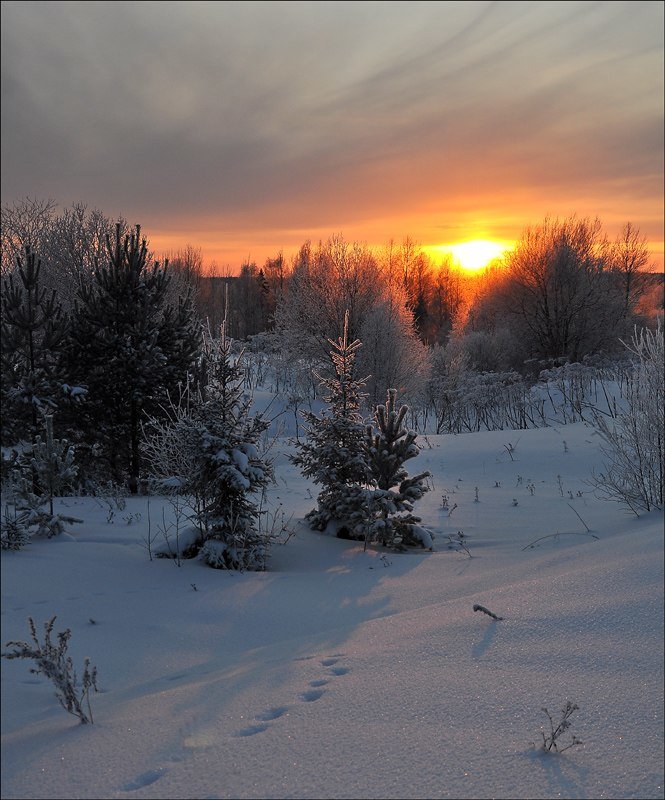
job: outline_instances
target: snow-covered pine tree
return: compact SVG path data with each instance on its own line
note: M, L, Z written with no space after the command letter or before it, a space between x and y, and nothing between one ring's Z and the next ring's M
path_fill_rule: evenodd
M269 541L260 528L260 507L255 496L273 481L272 465L260 456L260 437L269 424L261 415L250 415L251 398L243 389L242 353L234 359L231 349L232 345L223 325L221 340L208 343L215 347L208 354L208 378L201 414L199 469L197 479L207 487L208 499L204 513L205 540L200 555L211 567L260 570L265 568Z
M52 413L63 406L67 399L62 357L63 345L67 332L67 321L55 297L55 292L50 292L43 288L40 277L42 263L27 245L24 259L17 257L15 271L2 279L2 332L1 345L2 443L8 445L15 444L22 439L34 441L41 425L41 413Z
M147 413L158 417L169 392L175 393L179 382L186 383L188 372L198 354L199 336L189 296L182 299L176 309L168 293L170 278L167 264L150 263L145 238L141 239L139 225L134 234L121 239L121 229L118 223L114 242L107 238L108 262L106 266L97 266L90 282L81 286L74 310L69 349L69 359L73 375L90 390L81 419L88 445L97 445L106 471L119 484L126 480L131 491L136 493L141 472L140 448L141 422Z
M261 529L261 506L257 497L273 479L272 465L261 454L260 437L270 424L261 416L250 414L251 398L243 389L242 353L235 357L223 324L221 339L215 340L208 334L204 337L203 350L206 378L198 388L191 387L171 409L168 420L153 419L143 428L148 435L145 450L152 463L153 472L162 487L188 497L200 535L190 554L197 553L208 565L222 569L265 570L272 533Z
M405 428L403 423L409 408L404 404L397 410L395 389L388 389L386 404L377 406L375 414L376 431L371 425L366 427L365 444L374 489L368 492L368 503L367 538L400 549L406 545L419 545L432 548L432 538L428 531L420 526L421 519L413 514L413 506L428 490L427 479L431 474L426 471L410 477L404 465L406 461L418 455L420 449L416 443L416 433Z
M314 483L322 487L317 499L317 507L305 516L314 530L325 530L330 522L334 525L337 533L362 538L362 533L355 532L359 508L364 504L364 488L369 474L363 440L364 422L360 412L361 391L365 381L354 378L354 364L357 350L362 346L360 340L348 341L349 315L346 311L342 337L336 341L328 340L333 349L330 353L334 373L327 377L315 373L324 391L328 407L318 416L308 411L303 413L306 431L305 439L296 445L298 452L290 460L301 469L303 475L313 479Z

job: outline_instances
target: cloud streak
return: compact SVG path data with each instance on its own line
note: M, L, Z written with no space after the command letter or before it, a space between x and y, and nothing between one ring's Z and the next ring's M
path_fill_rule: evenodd
M242 240L243 253L257 241L273 251L296 244L298 234L353 230L362 238L414 235L421 238L480 224L514 235L546 214L596 213L610 226L632 219L654 241L662 241L663 129L663 4L652 2L371 2L125 3L9 2L2 5L2 202L28 195L83 202L142 223L147 233L176 231L196 245L194 232L231 259L230 241Z

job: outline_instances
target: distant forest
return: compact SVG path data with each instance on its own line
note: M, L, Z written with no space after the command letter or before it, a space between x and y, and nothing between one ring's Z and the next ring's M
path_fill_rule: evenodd
M296 415L317 397L319 377L329 367L331 343L343 336L347 317L349 341L361 341L356 361L357 376L363 378L363 406L369 411L384 402L389 387L411 406L411 424L444 431L544 424L543 411L529 405L529 386L574 365L597 370L626 354L624 344L638 328L656 328L663 316L663 275L651 270L648 241L629 221L615 239L608 239L598 218L545 219L526 229L513 250L478 274L461 272L450 260L436 263L410 238L375 248L337 236L315 243L306 241L289 261L280 253L260 264L242 264L238 277L211 276L195 244L158 257L149 249L149 233L80 204L59 211L54 202L28 199L2 208L2 444L7 446L42 435L44 414L54 415L55 435L67 435L91 473L99 463L118 482L129 480L135 490L142 473L143 427L194 387L203 397L211 361L206 355L206 341L218 339L222 331L247 352L247 389L267 382L271 390L284 396Z
M475 274L459 270L448 256L434 262L413 240L393 241L378 249L336 235L325 242L304 242L297 254L288 261L281 252L259 265L252 262L241 264L238 276L214 274L215 266L204 264L200 248L193 244L160 256L148 251L148 263L158 262L171 275L172 291L192 290L195 310L215 333L226 315L228 335L241 340L279 327L292 317L297 294L320 291L324 315L318 321L323 328L327 304L351 306L351 333L358 334L361 326L353 307L364 309L386 294L407 309L417 337L427 346L448 344L454 331L456 337L471 335L469 355L477 369L520 368L528 358L580 360L589 354L616 350L618 337L627 337L635 324L650 324L663 310L663 275L651 267L648 242L630 222L613 242L607 238L598 219L578 219L573 215L563 221L548 219L527 229L513 251ZM72 305L79 287L107 257L106 235L114 236L116 222L120 223L122 237L133 230L125 219L114 220L79 203L59 213L55 202L27 199L2 208L2 276L12 273L27 244L42 262L42 282L66 308ZM342 312L323 334L339 336ZM488 334L494 342L493 348L481 347Z

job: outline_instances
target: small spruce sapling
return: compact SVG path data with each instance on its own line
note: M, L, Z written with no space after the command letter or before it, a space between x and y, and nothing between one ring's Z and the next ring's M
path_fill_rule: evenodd
M182 557L197 555L210 566L221 569L265 570L271 541L270 535L261 529L260 519L261 511L257 497L274 479L272 464L261 448L261 436L270 425L262 415L251 415L252 398L244 390L243 352L235 356L223 322L220 340L214 340L208 332L204 339L205 383L198 388L190 386L169 409L164 409L166 420L152 417L144 428L145 439L144 451L152 463L153 476L160 487L175 499L176 520L191 518L197 527L193 530L176 528L178 539L186 532L188 545ZM192 514L183 513L186 507Z
M15 513L10 523L13 529L23 528L25 538L33 533L51 538L64 532L66 525L81 523L80 519L54 512L54 497L65 490L77 474L77 468L74 462L74 451L67 441L55 439L53 435L53 415L45 415L45 439L38 436L34 445L17 459L17 467L14 473L14 501Z
M403 427L408 408L405 404L396 410L396 389L388 389L386 405L378 405L375 414L375 430L368 426L366 432L366 444L373 488L370 492L371 515L370 538L383 544L401 549L406 545L418 545L432 549L433 545L431 534L420 526L421 519L413 514L413 506L429 489L427 481L431 474L427 471L409 477L404 462L417 456L420 451L416 441L416 434Z
M349 341L349 312L345 316L343 336L336 341L329 340L334 374L329 376L316 375L324 391L328 407L318 416L310 412L304 412L306 439L296 443L297 453L291 460L304 474L322 488L317 498L317 507L305 516L314 530L325 530L329 523L336 525L339 533L345 528L349 537L363 539L364 515L363 508L366 504L365 489L369 475L364 439L364 422L360 412L360 403L364 381L356 379L354 375L356 352L362 346L359 340Z

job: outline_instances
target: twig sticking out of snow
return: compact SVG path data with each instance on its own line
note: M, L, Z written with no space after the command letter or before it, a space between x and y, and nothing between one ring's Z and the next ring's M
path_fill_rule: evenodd
M495 614L489 610L485 607L479 604L474 604L473 609L474 612L480 611L491 617L496 620L503 620L503 618Z
M573 506L568 503L567 502L568 507L573 511L583 524L587 532L590 532L590 529L586 523L582 518L580 515Z
M540 709L547 715L550 725L550 736L541 731L543 739L543 750L546 752L553 750L560 753L574 746L585 744L572 733L572 741L564 747L559 747L557 740L570 726L570 717L574 711L580 709L577 705L567 701L565 707L561 710L562 714L560 722L555 726L553 718L547 708Z
M522 552L527 549L532 548L539 542L545 539L550 538L555 538L562 535L568 535L589 536L593 538L598 540L600 538L594 534L590 533L574 532L556 532L558 533L546 535L535 540L533 542L522 548Z

